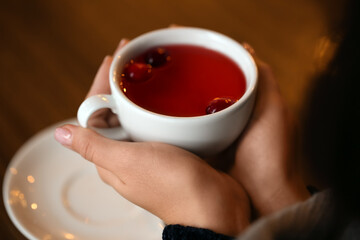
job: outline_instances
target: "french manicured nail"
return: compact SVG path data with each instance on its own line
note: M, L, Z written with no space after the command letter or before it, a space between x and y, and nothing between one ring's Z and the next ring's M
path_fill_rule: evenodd
M55 139L60 143L63 145L70 146L72 143L72 134L70 130L66 128L62 127L58 127L60 128L56 128L55 133Z

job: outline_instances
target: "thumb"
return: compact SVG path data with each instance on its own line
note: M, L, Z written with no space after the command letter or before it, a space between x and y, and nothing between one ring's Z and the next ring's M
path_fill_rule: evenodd
M54 135L55 139L64 146L80 154L84 158L103 168L108 169L112 166L108 166L114 161L111 161L113 157L111 149L113 149L118 142L111 140L100 135L93 130L69 124L56 128Z

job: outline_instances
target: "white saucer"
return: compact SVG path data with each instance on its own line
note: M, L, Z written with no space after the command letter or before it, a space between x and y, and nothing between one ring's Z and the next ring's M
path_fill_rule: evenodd
M3 192L5 207L11 219L17 228L29 239L51 240L56 239L75 240L79 239L94 240L114 239L119 240L160 240L164 224L160 219L123 198L110 187L101 181L94 166L77 154L63 147L55 141L53 136L55 127L65 123L76 123L73 119L61 123L57 124L42 131L33 137L21 147L9 164L3 183Z

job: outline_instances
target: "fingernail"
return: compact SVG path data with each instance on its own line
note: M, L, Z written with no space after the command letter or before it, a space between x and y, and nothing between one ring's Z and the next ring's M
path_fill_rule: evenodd
M60 143L63 145L70 146L72 143L72 134L70 130L66 128L62 127L58 127L60 128L56 128L55 133L55 139Z
M123 47L129 42L129 40L125 38L123 38L119 43L115 51L114 50L114 55Z
M104 64L107 60L108 62L109 57L110 58L112 57L108 55L106 55L103 60L103 62Z
M171 24L170 23L169 28L179 28L183 26L176 24L175 24Z
M242 44L245 49L252 55L255 55L255 51L251 45L246 42L245 42Z
M125 45L126 45L129 40L125 38L123 38L119 43L119 48L124 46Z

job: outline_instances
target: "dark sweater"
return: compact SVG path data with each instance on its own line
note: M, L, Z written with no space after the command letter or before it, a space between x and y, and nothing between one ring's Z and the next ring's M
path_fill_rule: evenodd
M283 240L328 239L355 240L360 239L360 221L353 219L343 220L334 212L334 203L331 191L327 190L316 194L306 201L301 203L296 204L266 217L261 218L255 222L236 238L238 240ZM222 235L209 230L191 227L187 227L178 225L169 225L164 228L163 235L163 240L227 240L236 239L231 237Z

